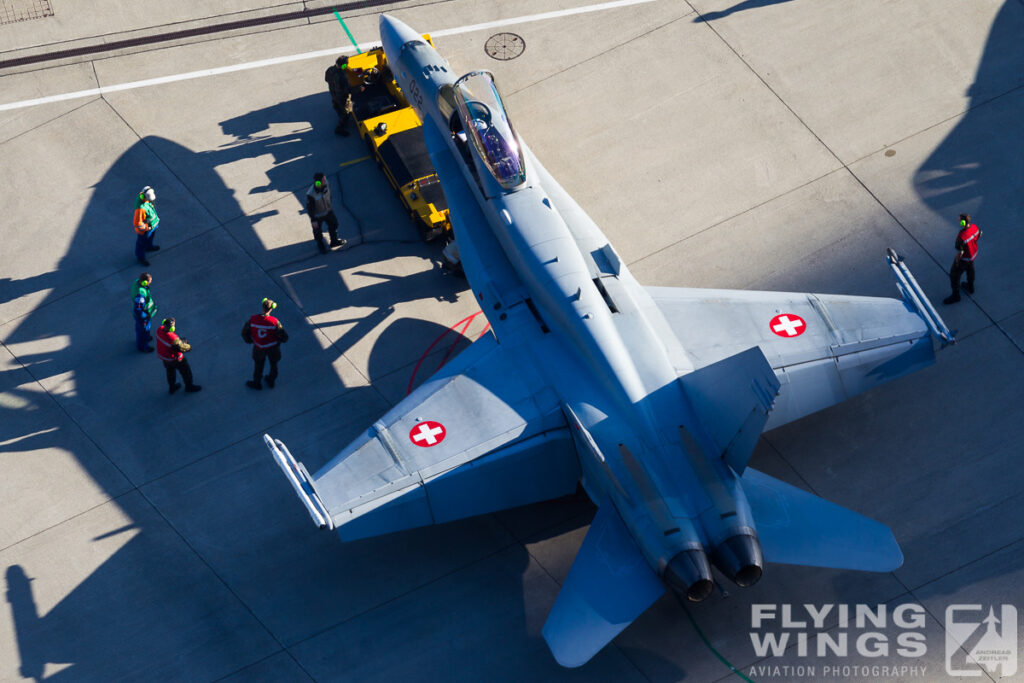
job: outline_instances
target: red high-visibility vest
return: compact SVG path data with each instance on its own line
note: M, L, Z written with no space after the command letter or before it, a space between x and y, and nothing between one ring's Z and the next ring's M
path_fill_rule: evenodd
M251 337L255 346L261 349L271 348L279 343L277 331L277 326L280 324L278 318L268 315L253 315L250 319L250 331Z
M183 353L175 349L172 344L180 338L176 333L168 331L162 325L156 330L157 354L160 359L166 361L179 361L183 359Z
M961 260L973 261L978 253L978 239L981 233L977 225L972 223L969 226L962 228L958 235L958 242L963 243L963 253L961 256Z

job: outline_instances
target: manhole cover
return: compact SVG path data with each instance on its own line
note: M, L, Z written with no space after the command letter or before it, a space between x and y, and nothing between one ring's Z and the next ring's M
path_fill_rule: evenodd
M54 13L49 0L0 0L0 25L8 24L53 16Z
M525 49L525 42L522 37L514 33L506 32L502 32L492 36L485 42L485 52L491 57L495 59L505 61L513 59L521 55Z

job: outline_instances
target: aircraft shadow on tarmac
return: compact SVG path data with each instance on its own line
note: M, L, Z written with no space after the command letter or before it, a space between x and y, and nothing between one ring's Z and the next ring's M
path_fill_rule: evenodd
M916 171L913 187L923 202L941 219L930 226L945 249L938 258L943 266L952 261L957 215L961 212L970 212L986 232L985 259L979 266L979 282L983 268L1000 260L1010 260L1014 266L1000 269L1003 274L1017 271L1022 258L1020 236L1012 235L1024 221L1024 211L1020 199L1024 194L1024 137L1019 123L1024 112L1019 112L1016 129L1004 130L991 117L990 107L978 107L1000 96L1012 97L1024 83L1024 52L1021 48L1021 37L1024 33L1024 4L1016 0L1006 0L993 22L974 80L967 93L970 97L969 110ZM926 557L942 540L943 529L939 534L900 539L906 557ZM930 592L953 593L959 586L950 581L928 587ZM980 582L985 578L976 572L970 580Z
M375 269L371 260L353 274L377 283L339 294L334 288L322 286L332 266L310 257L309 241L284 247L295 259L272 256L273 261L287 263L280 277L286 289L300 304L303 312L312 317L337 310L341 299L345 308L359 310L358 317L336 320L321 327L357 323L334 342L333 347L342 354L368 332L385 323L394 313L396 304L427 298L453 303L467 286L464 280L445 271L439 256L440 245L423 245L413 224L402 214L400 205L390 194L382 174L367 161L329 174L342 236L349 240L349 249L363 245L384 245L372 253L383 259L413 256L429 259L432 268L409 275L396 276ZM282 139L269 134L270 124L307 120L311 110L326 109L323 95L311 95L223 121L220 125L224 133L235 136L237 141L224 149L203 153L218 160L217 165L268 154L274 157L274 165L267 175L269 182L264 186L252 188L249 194L295 188L296 176L308 175L305 161L315 143L309 138L313 131L289 135ZM422 323L422 333L410 328L406 320L402 334L388 334L395 339L422 339L431 335L431 323ZM361 142L351 125L348 139L332 138L327 143L332 146L361 149ZM379 358L390 345L377 343L373 354ZM303 183L294 193L302 203L307 186ZM386 366L375 362L371 368L371 381L380 376L373 370ZM375 182L370 196L365 193L365 181Z
M227 547L246 563L254 544L271 555L284 553L299 573L290 581L274 581L274 594L254 609L259 617L285 603L305 605L285 639L290 645L337 625L366 594L377 600L378 582L396 582L407 591L439 578L452 568L436 569L459 543L507 527L536 539L576 517L575 526L586 524L589 501L581 495L496 516L489 522L461 522L342 545L331 534L315 531L258 438L273 418L252 421L249 409L236 418L243 426L228 427L251 443L253 475L221 477L196 503L206 518L227 517L258 499L266 509L259 539L234 545L239 525L189 526L195 519L176 519L121 488L107 492L131 523L95 537L93 542L120 535L122 544L57 603L40 614L32 583L49 579L16 563L5 568L6 594L14 626L22 676L38 680L106 679L149 672L162 680L205 676L172 663L193 646L185 632L206 629L206 639L228 641L233 649L244 636L224 614L209 614L203 592L193 593L185 580L167 568L182 564L178 552L205 556ZM3 408L23 418L0 423L0 454L52 449L70 449L86 474L101 486L112 479L108 459L138 488L208 458L236 439L188 450L131 427L96 450L69 420L63 426L26 429L24 416L70 399L40 394L35 384L69 372L75 381L70 416L83 406L104 406L110 401L140 405L130 392L141 390L158 409L168 400L158 361L135 351L128 311L130 284L141 268L133 264L130 240L109 226L125 224L125 204L137 190L138 170L150 150L173 170L219 220L220 227L175 244L167 233L163 250L153 258L154 292L162 315L196 308L198 285L174 290L167 270L175 252L223 239L224 222L240 219L249 231L279 212L263 206L247 215L217 170L235 161L271 154L275 162L265 185L250 192L292 192L302 201L315 164L338 166L341 145L361 145L356 137L340 140L321 126L279 138L265 133L271 123L309 120L308 107L323 122L326 95L301 98L223 122L238 142L211 152L195 152L171 140L151 136L139 141L113 163L97 184L57 271L3 285L0 291L7 301L46 287L55 289L4 340L15 346L63 335L69 340L61 349L17 356L23 365L0 376L11 398ZM298 350L321 354L324 369L370 331L386 325L372 347L367 367L370 383L407 371L432 340L441 340L416 377L416 384L425 381L441 362L471 342L460 330L417 319L390 320L398 303L426 298L454 302L466 282L440 272L439 245L424 245L400 208L382 216L381 204L398 205L381 176L377 195L346 194L347 172L334 177L336 212L355 248L323 257L315 253L305 215L294 217L295 243L253 254L300 303L293 304L286 323L291 334L276 395L285 403L300 398L309 387L288 388L288 373L303 360ZM62 319L59 286L68 274L96 268L81 245L98 241L108 244L111 257L101 281L125 294L111 294L116 310L94 322L115 332L98 335ZM223 345L230 350L240 393L252 360L237 334L242 320L254 311L239 309L229 325L204 322L197 313L177 315L181 329L208 349ZM538 636L528 636L526 608L521 601L494 621L508 631L490 637L523 640L523 647L549 657ZM345 396L346 403L387 406L371 387L348 387L332 372L318 373L321 395ZM357 324L324 350L316 329L300 318L340 312L333 324L349 322L345 308L361 310ZM505 550L503 599L522 594L521 578L531 560L520 544ZM376 266L399 255L431 261L431 268L405 277L383 272ZM377 417L345 428L342 439L304 457L311 468L318 467ZM191 361L198 381L206 385L198 400L220 390L210 380L210 364L219 361L212 351ZM337 285L338 262L377 283L350 293ZM463 623L472 624L478 603L450 604L446 618L464 611ZM179 543L167 522L183 527L191 549L165 550ZM206 283L202 289L245 293L227 277L223 282ZM246 582L244 564L225 572ZM359 172L382 176L372 165L364 164ZM274 428L291 443L287 423ZM181 413L174 419L219 419ZM395 352L417 350L396 362ZM129 408L116 404L107 408L114 414ZM265 276L252 266L246 277ZM282 309L292 305L281 291ZM236 668L249 664L256 658L237 661ZM207 582L207 571L192 577ZM379 564L397 569L374 571ZM310 151L320 145L319 159Z
M991 120L988 109L978 106L1024 86L1024 52L1021 48L1021 37L1024 33L1024 2L1006 0L996 17L985 45L974 81L966 93L970 98L967 112L917 171L914 180L915 191L935 213L948 219L938 228L948 235L948 256L952 259L957 214L966 211L983 223L997 229L986 235L989 254L994 255L991 239L1000 231L1017 230L1024 218L1020 198L1024 193L1024 141L1018 116L1016 128L1004 130Z

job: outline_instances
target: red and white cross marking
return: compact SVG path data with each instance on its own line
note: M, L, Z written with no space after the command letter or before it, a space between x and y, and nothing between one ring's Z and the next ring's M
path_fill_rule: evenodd
M769 324L772 331L778 336L790 338L800 336L806 329L806 323L801 317L795 314L787 313L780 314L771 319Z
M431 447L443 441L446 435L446 429L441 423L427 420L419 423L413 427L409 434L410 440L416 445L422 447Z

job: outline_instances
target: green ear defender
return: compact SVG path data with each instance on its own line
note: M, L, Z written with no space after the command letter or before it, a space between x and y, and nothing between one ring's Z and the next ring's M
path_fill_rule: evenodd
M274 310L277 306L277 303L272 300L268 298L264 297L262 301L263 308L267 310L267 312Z

